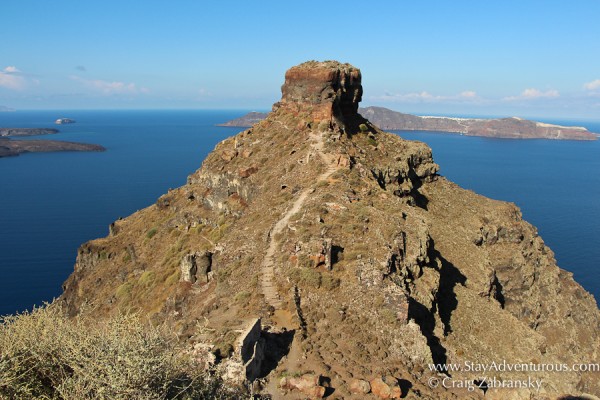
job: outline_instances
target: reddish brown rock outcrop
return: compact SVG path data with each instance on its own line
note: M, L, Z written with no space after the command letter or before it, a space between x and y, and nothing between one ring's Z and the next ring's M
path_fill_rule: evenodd
M358 105L362 98L361 74L360 70L348 64L341 64L337 62L329 61L322 62L310 61L291 68L285 73L285 82L282 87L282 100L274 106L275 110L280 107L293 114L308 113L311 123L317 125L322 122L340 125L344 125L347 120L357 118Z

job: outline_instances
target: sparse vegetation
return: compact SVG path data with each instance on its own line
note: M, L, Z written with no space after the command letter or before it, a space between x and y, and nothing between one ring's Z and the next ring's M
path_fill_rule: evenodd
M312 268L304 268L294 268L290 270L289 274L291 281L300 286L306 286L314 288L319 288L321 285L322 277L320 272Z
M336 288L339 287L340 283L340 279L335 277L330 274L322 274L321 281L321 285L324 289L331 290Z
M153 228L152 228L146 232L146 236L149 240L150 239L155 236L158 231L159 230L155 227Z
M235 301L239 303L243 303L247 301L250 297L251 295L250 293L246 291L244 291L237 293L235 296Z
M98 322L92 317L81 316L74 319L67 318L60 307L54 303L20 315L4 317L0 329L0 399L63 399L67 400L100 399L240 399L241 393L232 393L225 389L216 378L209 376L181 351L164 328L156 328L144 323L137 315L119 315L103 322Z
M152 271L144 271L138 280L138 284L145 287L149 287L154 284L154 282L156 278L156 274Z

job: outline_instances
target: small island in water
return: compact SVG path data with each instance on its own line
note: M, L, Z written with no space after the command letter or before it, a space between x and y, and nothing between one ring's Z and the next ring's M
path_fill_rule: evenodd
M103 146L92 144L63 141L49 140L12 140L8 137L23 136L31 136L55 134L60 131L52 128L0 128L0 157L15 156L23 153L34 152L78 151L103 151L107 150Z
M75 120L68 118L60 118L55 121L55 124L61 125L66 124L72 124L76 122Z
M412 131L430 131L444 133L454 133L469 136L475 136L495 138L524 139L582 140L589 141L598 140L598 135L588 131L585 127L563 126L528 120L516 117L491 119L475 118L462 118L435 116L419 116L407 114L381 107L361 107L358 111L363 117L367 118L382 129L389 130ZM268 113L251 112L241 117L221 124L217 126L240 127L249 127L267 117Z

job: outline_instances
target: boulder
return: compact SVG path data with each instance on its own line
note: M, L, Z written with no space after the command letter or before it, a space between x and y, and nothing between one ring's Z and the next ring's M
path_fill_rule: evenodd
M353 379L350 383L349 389L351 393L358 394L368 394L371 390L371 386L368 381L360 379Z
M392 395L392 390L388 384L384 382L381 378L375 378L370 381L371 390L374 395L382 399L390 399Z
M280 382L280 388L288 390L297 390L308 396L312 398L323 398L325 394L325 387L320 385L321 377L320 375L306 374L299 377L283 377Z

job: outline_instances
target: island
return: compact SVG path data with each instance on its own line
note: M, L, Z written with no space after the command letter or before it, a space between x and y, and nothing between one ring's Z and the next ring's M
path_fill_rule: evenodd
M59 129L49 128L0 128L0 137L17 136L35 136L40 135L55 134L59 132Z
M598 135L589 131L585 127L563 126L528 120L516 117L492 119L474 118L461 118L434 116L418 116L399 112L382 107L372 107L359 108L359 113L376 125L385 130L418 131L428 131L494 138L525 139L581 140L586 141L593 141L598 139ZM251 112L239 118L217 125L219 126L242 127L248 127L262 119L266 118L267 113Z
M14 112L15 110L15 109L5 106L0 105L0 112Z
M23 153L32 152L80 151L103 151L107 150L103 146L92 144L74 142L50 140L12 140L8 137L19 136L29 136L55 134L60 131L52 128L0 128L0 157L15 156Z
M64 141L46 140L11 140L7 138L0 138L0 157L15 156L23 153L36 152L78 151L105 151L106 149L102 146L94 144L81 143Z
M60 118L55 121L55 124L61 125L64 124L72 124L76 122L75 120L68 118Z

